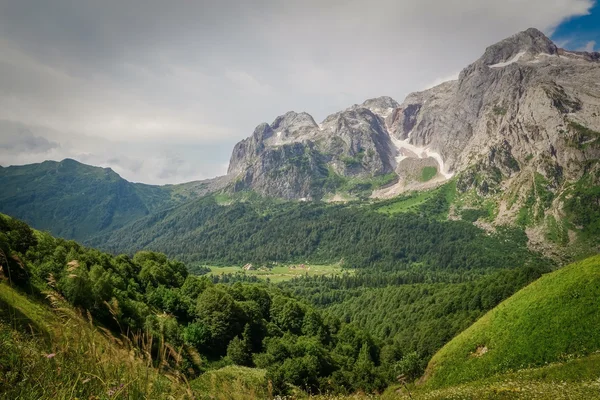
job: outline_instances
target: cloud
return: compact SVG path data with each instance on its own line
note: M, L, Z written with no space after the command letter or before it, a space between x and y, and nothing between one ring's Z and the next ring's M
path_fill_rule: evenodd
M580 48L579 51L592 52L594 52L595 51L596 43L595 41L590 41L586 43L586 45Z
M82 157L91 162L120 169L129 179L160 183L220 174L235 142L249 135L256 125L291 110L310 112L316 120L368 98L389 94L400 102L411 91L420 90L453 75L482 54L488 45L534 25L549 34L565 19L588 13L594 2L590 0L535 0L524 2L517 0L403 0L305 0L245 2L241 1L137 0L74 1L0 0L0 118L35 128L33 134L61 144L45 153L21 153L21 158L1 156L0 164L40 161L45 157ZM183 160L175 169L174 160Z
M58 143L50 141L43 137L33 135L30 131L24 130L19 130L16 135L10 135L5 132L0 137L0 152L7 152L16 155L24 153L39 155L48 153L51 150L59 147Z

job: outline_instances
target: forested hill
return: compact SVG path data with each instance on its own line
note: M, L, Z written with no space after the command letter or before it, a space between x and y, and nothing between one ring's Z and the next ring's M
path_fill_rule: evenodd
M94 167L79 163L73 160L67 159L61 162L47 161L42 163L4 168L0 169L0 179L3 189L0 193L1 211L32 223L39 229L48 230L57 235L69 238L80 239L88 237L94 233L114 229L147 214L152 210L170 199L169 193L153 186L133 184L123 179L111 169Z
M526 248L527 237L519 229L501 228L493 235L466 221L445 221L454 187L450 184L427 194L429 198L409 212L388 213L387 209L400 203L413 201L411 196L396 199L386 203L359 203L341 204L276 202L256 200L222 205L214 195L166 211L147 216L121 230L90 240L92 245L114 252L132 252L141 248L164 252L185 262L227 265L241 265L250 262L268 265L279 262L341 263L345 268L376 268L391 273L406 271L420 272L429 271L481 271L528 264L539 257Z
M163 254L143 251L132 257L122 255L116 257L32 230L25 223L0 214L0 335L6 335L4 308L9 308L8 317L27 305L24 300L17 304L11 303L17 295L5 296L6 284L19 289L32 301L48 307L55 297L64 298L71 305L102 325L101 329L123 339L132 340L143 332L150 341L143 350L154 356L166 343L177 364L170 367L178 368L190 380L207 370L230 364L257 367L267 374L271 394L287 394L293 386L310 393L382 390L393 375L395 358L382 356L381 344L364 331L331 317L270 285L242 283L231 285L216 284L209 278L189 275L183 263L167 259ZM34 379L21 379L14 371L22 371L23 364L12 364L12 356L17 354L13 336L9 333L0 343L0 370L0 397L7 392L10 398L19 398L25 393L38 393L41 389ZM69 385L71 393L87 393L89 388L79 379ZM58 342L52 348L64 360L68 352ZM41 326L49 321L39 321L44 315L37 305L36 317ZM72 363L64 363L65 374L71 373ZM132 355L126 352L125 360Z
M193 182L181 185L156 186L130 182L122 178L110 168L102 168L83 164L71 159L66 159L60 162L48 161L37 164L0 168L0 212L25 220L36 228L49 231L55 235L71 239L84 240L100 233L115 230L156 210L175 205L204 193L214 182Z

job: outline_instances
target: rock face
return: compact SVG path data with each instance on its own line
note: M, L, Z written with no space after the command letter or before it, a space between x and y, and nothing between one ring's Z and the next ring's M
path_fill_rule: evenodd
M393 114L390 130L392 136L416 146L424 147L441 155L446 171L463 172L470 170L496 176L496 182L485 181L487 186L518 174L522 169L533 169L549 180L576 179L583 173L586 160L599 159L600 152L600 66L598 53L569 52L558 48L540 32L534 29L529 29L488 48L482 57L462 71L457 81L448 82L424 92L411 94ZM467 186L476 182L461 182Z
M235 191L249 188L266 195L280 197L287 199L311 199L323 195L325 180L336 177L352 177L367 179L394 171L394 149L382 117L374 113L365 106L354 106L346 110L329 116L319 126L309 114L290 112L276 118L272 124L263 123L256 128L252 136L237 144L234 148L227 174L236 176ZM378 103L375 98L370 103L374 110L389 109L388 105L398 105L389 98Z
M393 195L408 188L416 189L445 181L455 174L459 174L459 188L466 190L474 186L482 195L500 189L500 183L524 173L539 173L557 187L565 181L578 179L589 166L589 161L600 157L600 53L571 52L559 48L538 30L529 29L489 47L482 57L464 69L457 80L444 83L426 91L410 94L401 105L388 97L371 99L328 117L320 125L308 114L291 112L279 117L271 124L259 124L251 137L235 145L228 174L236 179L235 190L250 188L264 194L288 199L315 198L336 188L327 184L334 177L367 179L394 172L399 176L395 188L385 190L386 195ZM416 168L436 166L438 173L427 185L411 181Z

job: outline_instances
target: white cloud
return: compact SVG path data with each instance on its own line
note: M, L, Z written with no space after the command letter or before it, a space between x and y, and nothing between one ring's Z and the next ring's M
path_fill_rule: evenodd
M596 43L595 41L588 41L585 46L580 49L580 51L593 52L595 51Z
M562 20L589 12L593 0L503 0L372 0L292 0L284 2L269 0L251 4L242 1L174 0L169 2L138 0L105 0L101 2L11 0L0 3L0 118L56 132L52 140L61 146L42 154L22 154L17 157L0 154L0 164L40 161L44 158L87 154L86 159L102 165L115 165L130 179L152 182L176 181L222 173L233 143L249 135L258 123L271 120L289 110L307 111L320 121L331 113L376 96L389 95L401 102L406 94L455 77L455 73L480 56L488 45L533 25L549 34ZM145 154L131 153L132 163L111 155L110 146L121 146L116 153L127 154L127 148L144 148ZM183 160L177 169L165 173L174 160ZM112 144L104 147L92 145L97 138ZM162 149L171 148L166 156Z

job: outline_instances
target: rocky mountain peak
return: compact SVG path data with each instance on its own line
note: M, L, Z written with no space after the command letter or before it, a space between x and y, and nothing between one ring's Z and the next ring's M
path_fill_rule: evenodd
M538 29L528 29L488 47L482 57L463 70L458 80L447 82L422 92L410 94L401 105L388 96L372 98L329 116L318 125L308 113L287 112L272 123L259 125L252 136L237 144L233 151L229 171L230 178L236 182L235 190L253 189L265 195L293 199L314 199L351 188L349 181L371 189L383 182L372 195L376 197L390 197L403 191L430 188L458 175L461 191L474 187L481 193L499 193L506 179L529 181L530 175L538 173L557 188L561 182L579 177L584 169L583 161L600 158L600 102L600 67L600 54L561 50Z
M285 131L290 132L294 132L303 129L319 128L311 115L305 112L298 113L291 111L281 116L277 117L271 125L272 130L278 132Z
M368 99L361 104L360 105L356 104L348 109L366 108L374 114L378 115L385 118L392 113L395 109L399 107L399 103L392 98L388 96L382 96L380 97Z
M529 28L497 43L487 48L483 56L478 61L478 63L489 66L514 61L526 54L533 56L543 54L554 55L558 53L558 49L556 45L538 29L533 28Z

